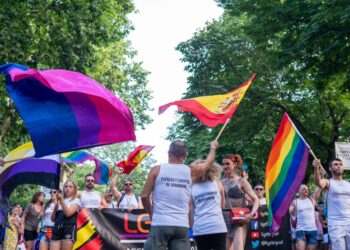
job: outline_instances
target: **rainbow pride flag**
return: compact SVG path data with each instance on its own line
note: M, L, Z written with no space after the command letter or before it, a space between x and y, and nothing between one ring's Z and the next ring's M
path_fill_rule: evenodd
M6 75L6 88L27 128L34 146L37 157L82 149L132 140L136 140L134 129L134 123L132 114L128 107L109 90L92 79L78 72L57 69L43 70L29 69L24 66L10 63L0 66L0 74Z
M68 164L75 163L73 164L82 163L89 160L94 161L96 167L94 171L93 175L95 179L95 183L101 185L107 185L108 183L109 177L113 174L112 169L104 162L88 152L83 150L78 150L78 151L63 153L61 154L62 160L64 163Z
M268 212L268 224L272 233L277 232L281 224L282 219L285 215L300 186L301 185L305 175L310 147L302 137L289 117L287 113L284 113L283 118L273 143L266 167L265 182L266 197Z

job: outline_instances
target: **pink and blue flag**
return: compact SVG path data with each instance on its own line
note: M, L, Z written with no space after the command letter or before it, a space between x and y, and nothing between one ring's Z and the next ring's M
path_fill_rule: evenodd
M78 72L57 69L43 70L29 69L24 66L16 64L5 64L0 67L0 73L6 75L6 88L26 126L32 139L37 157L70 151L132 140L136 140L134 129L134 123L132 114L127 105L120 100L109 90L92 79Z

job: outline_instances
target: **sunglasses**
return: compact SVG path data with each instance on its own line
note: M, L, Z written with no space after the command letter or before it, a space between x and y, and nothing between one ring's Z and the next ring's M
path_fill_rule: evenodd
M134 184L130 183L125 183L124 186L132 186Z
M86 182L89 183L94 183L94 180L92 179L87 179Z
M263 191L263 188L255 188L256 191Z
M50 193L51 195L56 194L57 194L57 191L51 191Z
M113 197L113 194L108 194L109 197Z

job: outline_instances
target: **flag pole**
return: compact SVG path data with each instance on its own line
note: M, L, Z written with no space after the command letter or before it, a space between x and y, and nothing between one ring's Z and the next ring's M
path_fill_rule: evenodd
M228 118L225 123L222 127L217 136L215 139L215 141L219 141L218 140L220 137L223 131L229 122L230 120L230 118Z
M322 165L323 164L320 164L320 168L322 172L322 174L325 175L323 176L328 175L326 171ZM314 159L318 160L318 159L311 148L310 147L309 151L311 155L312 155Z
M5 164L19 161L27 159L31 159L36 157L33 156L26 156L28 157L24 157L10 160L6 161L4 159L3 163Z

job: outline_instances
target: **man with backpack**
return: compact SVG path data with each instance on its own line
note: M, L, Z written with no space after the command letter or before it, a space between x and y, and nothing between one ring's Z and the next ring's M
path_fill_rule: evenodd
M110 183L110 189L115 198L118 203L117 208L123 209L127 209L129 213L130 212L134 209L142 209L143 207L140 197L133 193L133 181L132 179L128 177L123 180L123 185L122 187L123 191L121 192L116 188L120 174L122 174L122 170L118 169L116 175L115 175Z

